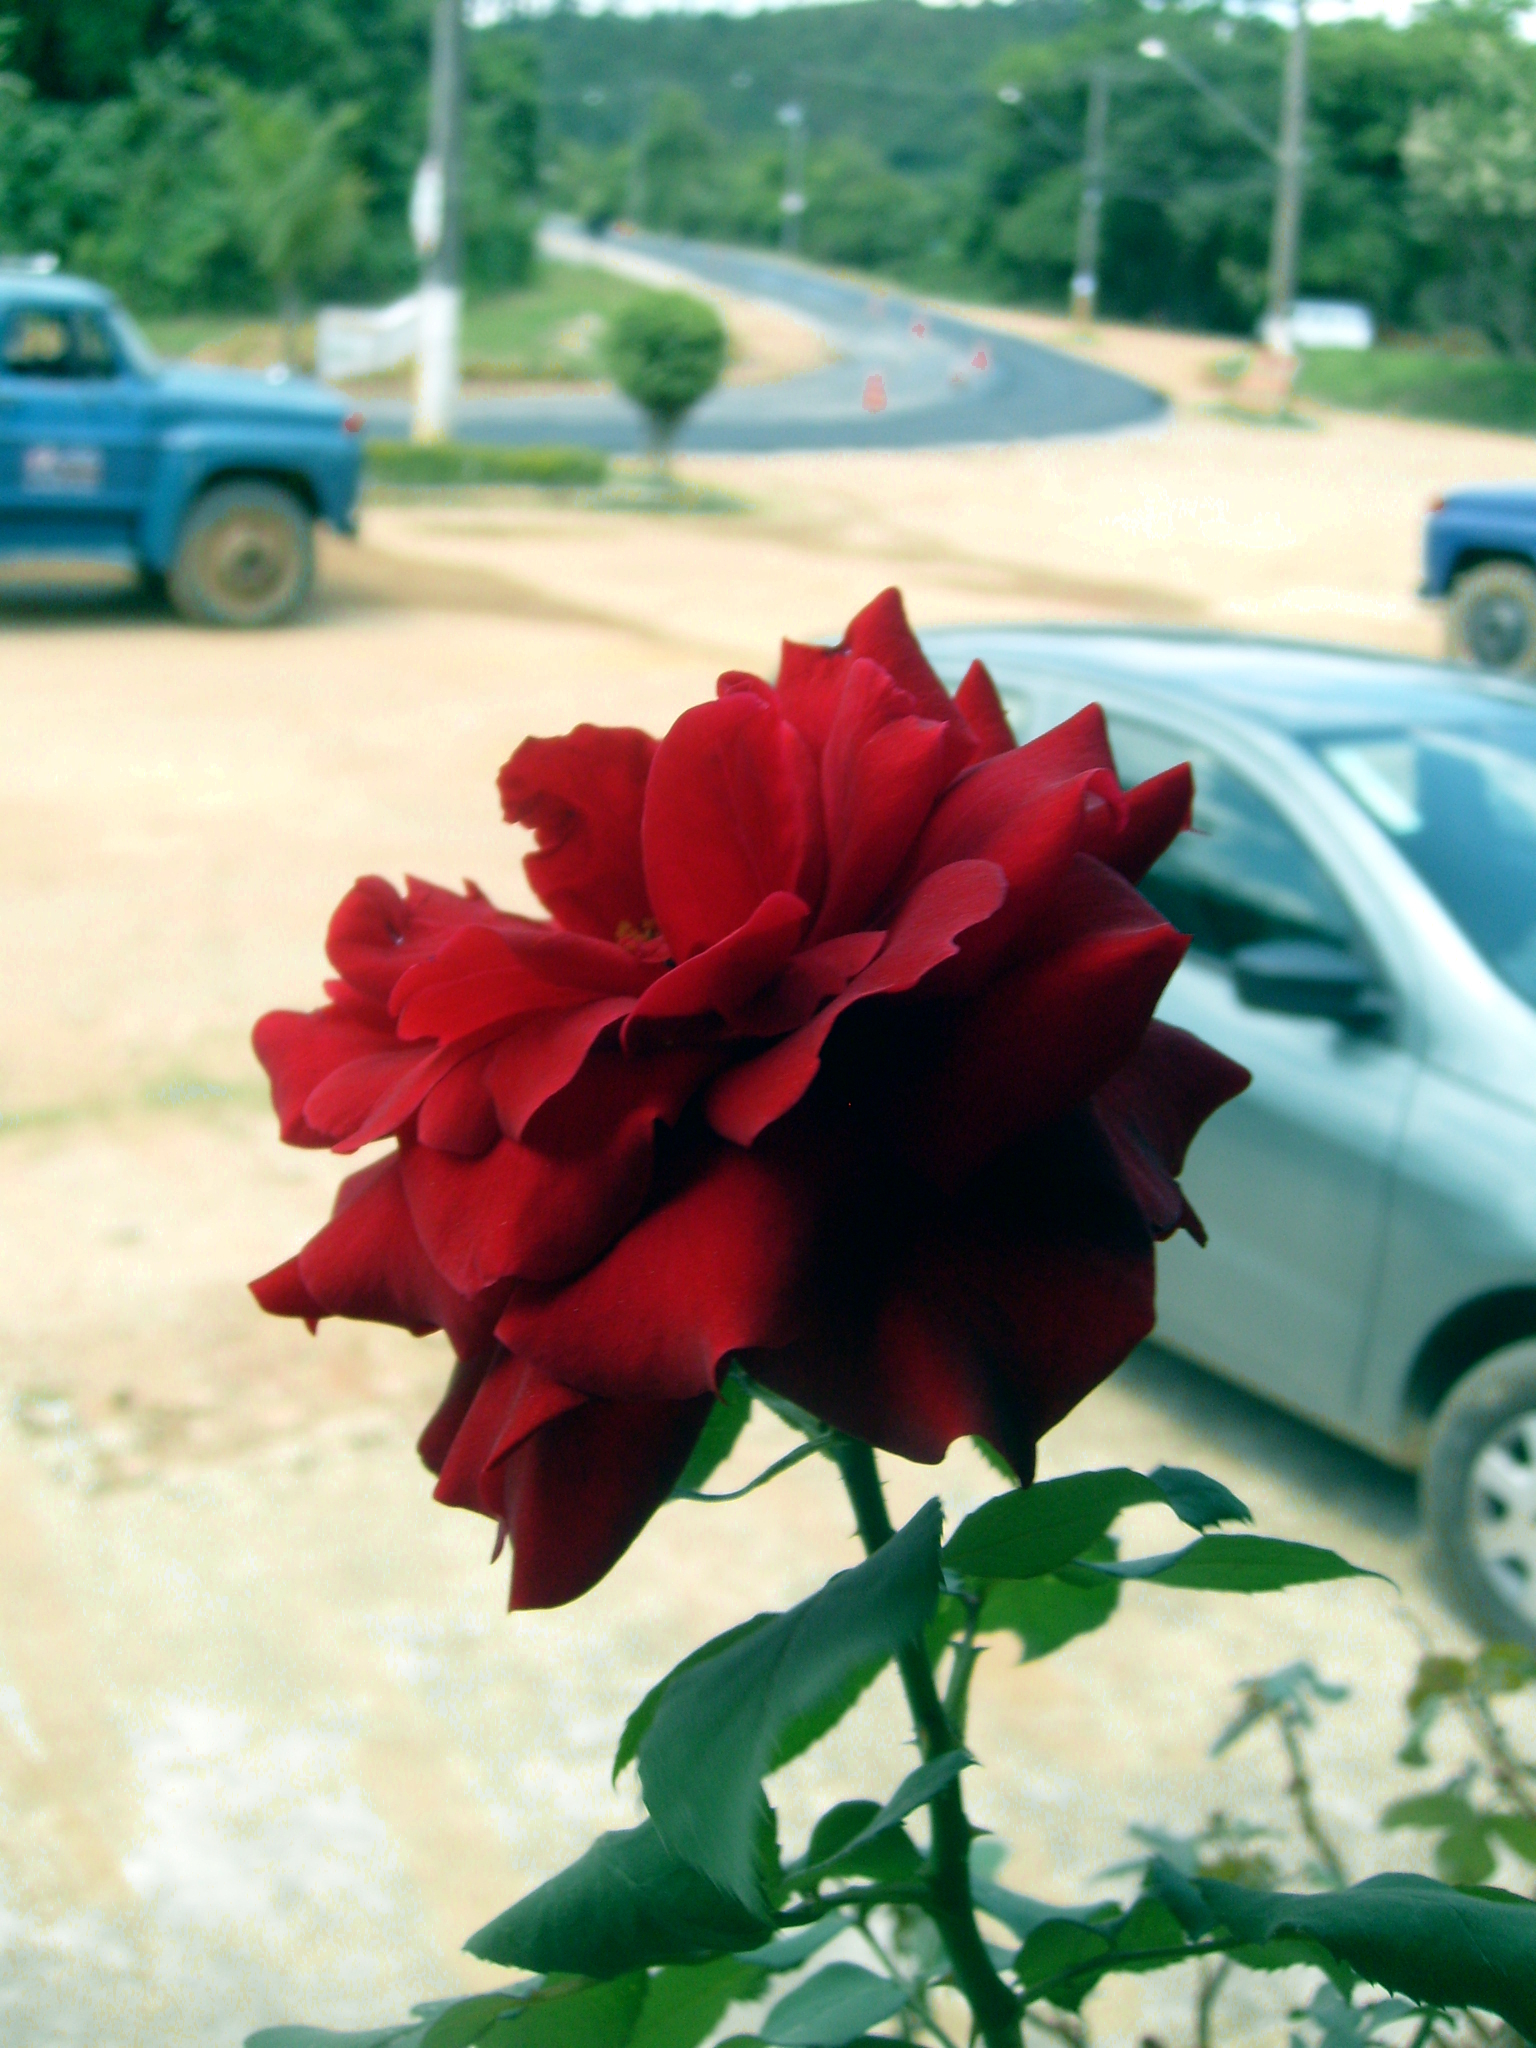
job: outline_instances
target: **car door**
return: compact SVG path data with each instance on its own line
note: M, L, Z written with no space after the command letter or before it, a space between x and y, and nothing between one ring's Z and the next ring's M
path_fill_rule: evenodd
M1358 1377L1378 1286L1394 1168L1419 1064L1388 1021L1375 1030L1248 1007L1237 995L1231 961L1238 947L1269 939L1312 939L1375 962L1368 935L1339 882L1276 802L1218 752L1148 723L1111 717L1112 742L1123 782L1135 783L1181 759L1192 758L1196 777L1195 831L1181 835L1143 883L1145 893L1193 942L1158 1011L1251 1068L1253 1086L1206 1125L1192 1149L1184 1184L1210 1235L1204 1248L1182 1235L1159 1253L1158 1333L1162 1340L1298 1411L1346 1426L1357 1401Z
M123 360L103 314L97 307L22 303L9 309L0 332L0 549L12 554L117 553L130 550L149 479L152 431L146 383Z

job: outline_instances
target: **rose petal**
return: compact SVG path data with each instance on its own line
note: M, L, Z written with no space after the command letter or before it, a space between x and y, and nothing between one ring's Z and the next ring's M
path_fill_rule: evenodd
M506 819L533 829L539 850L526 856L523 864L534 892L559 923L570 930L613 941L624 927L643 928L650 916L641 855L641 813L656 742L640 730L582 725L561 738L531 738L523 742L500 772L498 783Z
M807 1024L754 1059L727 1071L713 1084L705 1103L711 1128L738 1145L750 1145L768 1125L787 1113L809 1088L820 1067L822 1049L838 1017L853 1004L870 996L905 992L916 987L933 968L955 955L957 935L996 912L1007 886L1000 870L986 862L956 863L924 879L902 906L879 956Z
M630 1013L633 999L620 996L589 1001L574 1009L547 1012L524 1019L498 1044L489 1061L486 1077L504 1135L521 1140L530 1121L541 1107L570 1083L601 1036Z
M873 662L861 658L852 663L822 756L820 774L828 859L827 889L812 936L820 938L861 928L905 861L938 796L964 765L972 745L957 724L912 715L912 698Z
M981 759L1013 751L1017 743L996 687L985 666L979 660L972 663L956 692L954 701L976 739Z
M304 1247L295 1261L253 1284L257 1299L273 1313L301 1315L311 1321L333 1315L400 1326L419 1336L443 1328L461 1356L483 1349L505 1298L505 1289L467 1300L451 1288L424 1253L401 1191L398 1156L392 1156L350 1177L339 1188L332 1220Z
M807 905L797 896L778 891L764 899L742 925L712 946L660 977L634 1004L623 1034L627 1048L646 1042L646 1027L670 1019L715 1017L728 1020L742 1010L786 964L796 950L809 917Z
M1115 1152L1123 1176L1156 1237L1165 1238L1182 1225L1203 1244L1206 1233L1176 1182L1190 1141L1203 1123L1217 1108L1243 1091L1252 1079L1248 1071L1185 1031L1154 1021L1129 1059L1094 1093L1093 1106Z
M297 1146L324 1147L331 1141L328 1129L310 1124L303 1113L306 1101L321 1081L337 1069L365 1059L391 1055L395 1050L393 1026L383 1008L351 998L310 1013L274 1011L259 1019L253 1033L253 1047L271 1082L272 1095L283 1141Z
M792 1333L792 1288L814 1229L817 1206L804 1183L765 1155L721 1149L690 1183L631 1227L602 1260L570 1284L538 1300L521 1295L510 1301L497 1333L500 1342L548 1376L589 1395L618 1399L642 1393L654 1399L686 1400L714 1392L723 1362L735 1350L785 1342Z
M450 935L466 926L487 926L508 931L523 922L497 910L470 884L463 895L409 877L404 898L383 877L363 877L334 913L327 935L326 955L351 987L386 1004L398 979L407 969L437 952Z
M1073 863L1054 910L1063 939L1051 953L1009 971L960 1012L943 1064L911 1091L906 1126L913 1153L942 1186L955 1191L996 1153L1032 1128L1055 1121L1082 1103L1131 1057L1151 1021L1152 1012L1189 943L1113 871L1081 855Z
M814 761L802 738L773 706L754 694L739 692L683 713L659 747L652 768L642 825L645 872L651 902L674 961L682 963L748 922L765 898L782 891L815 905L821 893L824 853Z

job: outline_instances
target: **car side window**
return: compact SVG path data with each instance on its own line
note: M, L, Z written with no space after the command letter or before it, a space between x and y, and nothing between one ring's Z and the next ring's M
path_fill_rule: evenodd
M91 307L61 309L23 306L9 314L0 343L0 365L7 375L45 379L102 379L118 374L117 350L102 316Z
M1136 720L1109 719L1112 748L1122 782L1129 787L1187 758L1195 775L1194 829L1179 836L1140 884L1143 894L1178 928L1190 935L1194 951L1222 961L1251 943L1276 939L1309 939L1355 953L1359 949L1354 921L1340 894L1314 856L1268 801L1246 780L1211 751Z

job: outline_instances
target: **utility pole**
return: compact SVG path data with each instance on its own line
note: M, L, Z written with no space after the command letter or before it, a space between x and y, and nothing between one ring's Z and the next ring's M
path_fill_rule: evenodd
M417 374L412 439L439 442L451 433L457 397L461 300L462 228L461 211L464 44L462 0L435 0L431 59L429 148L418 170L411 203L411 227L423 265L419 296Z
M1072 319L1085 326L1092 323L1096 309L1101 219L1104 195L1105 157L1110 90L1110 70L1108 64L1098 61L1090 69L1081 196L1077 230L1074 273L1071 288Z
M805 161L806 127L804 110L798 102L790 102L778 108L777 119L786 128L786 161L784 189L780 201L781 223L781 249L792 254L798 249L800 220L806 208L805 187Z
M1307 20L1305 0L1296 0L1295 22L1288 45L1284 77L1280 132L1276 150L1277 178L1272 230L1267 309L1261 332L1267 346L1283 354L1292 354L1292 325L1296 292L1305 160L1305 129L1307 105Z

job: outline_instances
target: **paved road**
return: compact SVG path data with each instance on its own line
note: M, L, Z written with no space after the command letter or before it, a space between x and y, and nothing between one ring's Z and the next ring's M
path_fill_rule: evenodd
M1148 424L1165 411L1163 399L1140 383L1065 354L931 311L914 299L883 292L763 253L715 248L664 236L634 235L623 246L696 275L713 286L776 303L821 329L838 358L823 368L770 385L721 389L700 405L681 433L679 447L697 452L726 453L990 444L1102 433ZM510 445L572 442L617 453L637 451L643 443L635 409L616 395L585 394L464 400L457 429L463 439ZM409 419L404 403L370 407L375 432L404 435ZM866 409L870 380L878 378L885 409Z

